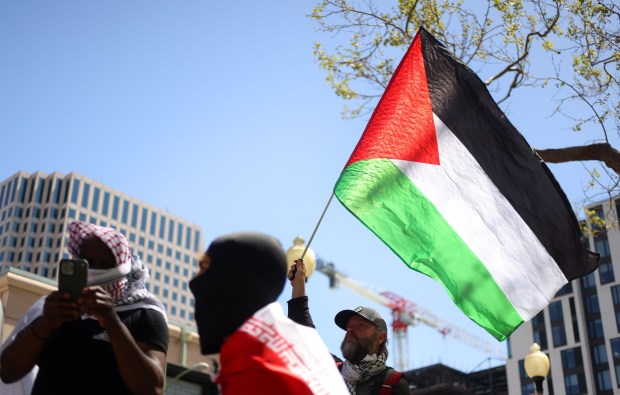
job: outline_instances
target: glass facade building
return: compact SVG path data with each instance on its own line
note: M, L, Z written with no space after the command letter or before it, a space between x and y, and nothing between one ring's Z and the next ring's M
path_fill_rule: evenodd
M130 244L150 269L149 290L164 303L170 320L183 325L194 326L193 301L188 283L197 271L197 256L204 250L201 227L168 212L147 204L86 177L73 173L63 175L55 172L48 175L40 172L31 174L21 171L0 183L0 272L14 267L56 280L59 260L68 256L66 245L68 223L75 219L117 229L126 236Z
M620 224L620 198L595 203L587 208L594 216L604 220L604 225L598 221L585 222L590 230L582 241L588 244L590 250L600 254L600 264L598 269L586 276L567 284L555 296L547 307L531 320L525 323L510 336L509 358L506 368L510 394L532 394L531 381L522 369L524 359L532 343L537 342L550 359L551 372L544 383L546 395L563 395L597 394L603 395L620 393L620 282L616 280L615 272L620 274ZM540 278L541 285L546 279Z

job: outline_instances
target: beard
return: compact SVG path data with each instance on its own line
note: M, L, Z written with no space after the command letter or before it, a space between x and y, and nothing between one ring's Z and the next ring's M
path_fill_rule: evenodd
M342 342L340 347L343 357L350 362L357 365L366 355L375 354L374 349L379 333L377 332L370 337L365 339L361 339L353 334L351 333L346 333L345 337Z

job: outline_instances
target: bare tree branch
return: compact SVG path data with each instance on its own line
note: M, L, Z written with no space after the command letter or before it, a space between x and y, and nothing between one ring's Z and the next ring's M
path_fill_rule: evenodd
M554 163L563 163L575 161L602 161L611 169L618 174L620 174L620 152L607 143L599 143L589 145L569 147L554 149L535 149L535 151L545 162Z

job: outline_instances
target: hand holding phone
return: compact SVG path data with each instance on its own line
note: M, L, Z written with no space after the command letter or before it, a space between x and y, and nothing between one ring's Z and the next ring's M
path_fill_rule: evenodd
M70 292L72 301L77 301L80 297L82 293L82 289L87 286L88 261L81 259L62 259L59 264L58 287L59 291Z

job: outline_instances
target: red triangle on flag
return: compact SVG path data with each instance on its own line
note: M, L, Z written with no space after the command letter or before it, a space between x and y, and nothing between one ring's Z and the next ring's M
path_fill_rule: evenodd
M393 159L419 162L439 165L439 157L436 132L433 120L433 114L425 71L420 36L418 32L413 43L396 70L376 108L362 136L345 167L358 161L370 159Z

